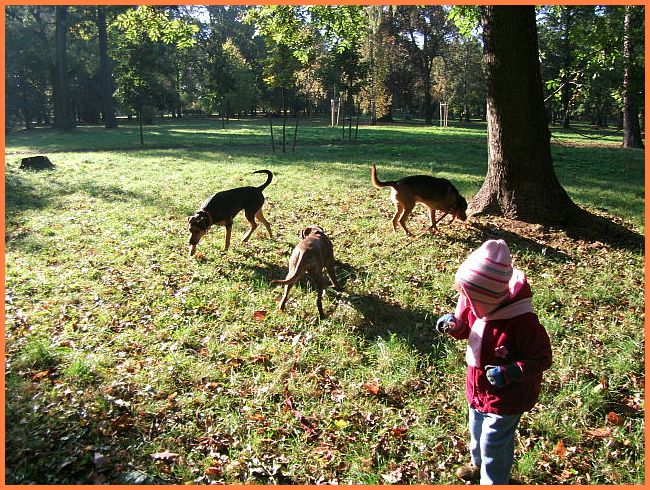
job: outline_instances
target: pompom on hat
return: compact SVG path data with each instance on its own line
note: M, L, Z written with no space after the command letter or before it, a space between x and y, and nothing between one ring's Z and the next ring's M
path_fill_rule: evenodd
M472 308L479 318L483 317L498 308L501 304L510 299L510 292L509 283L513 274L512 259L509 249L504 240L487 240L463 262L456 273L455 280L459 284L470 303Z

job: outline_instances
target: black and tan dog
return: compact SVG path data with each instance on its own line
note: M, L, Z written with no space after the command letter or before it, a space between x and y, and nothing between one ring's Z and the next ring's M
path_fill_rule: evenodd
M229 249L231 233L234 217L243 209L246 218L250 224L250 228L243 238L243 242L247 241L258 226L256 218L263 223L269 233L269 237L272 237L270 225L263 215L262 208L265 199L262 193L265 188L271 183L273 176L272 172L268 170L259 170L252 173L267 173L267 179L265 183L257 187L248 186L236 188L216 193L205 201L199 210L192 216L188 217L190 236L189 243L190 247L189 254L193 255L200 240L207 233L211 226L216 225L226 226L226 233L224 251Z
M391 187L391 199L395 205L396 210L392 220L393 228L396 232L398 223L403 228L407 235L412 235L406 226L406 221L415 206L418 202L423 204L429 209L430 225L428 230L433 232L438 222L448 214L452 215L451 223L456 218L465 221L466 217L467 202L449 180L425 175L415 175L406 177L396 181L380 181L377 177L375 165L371 164L371 181L374 187L380 188L385 187ZM444 213L436 220L436 210Z
M317 306L320 317L325 317L322 305L322 297L325 286L322 271L324 267L335 288L339 291L340 287L335 274L333 248L332 243L321 227L312 225L300 231L301 240L295 247L289 260L289 269L286 279L273 281L271 283L285 285L283 296L277 309L284 311L290 289L300 278L306 272L314 283L317 291Z

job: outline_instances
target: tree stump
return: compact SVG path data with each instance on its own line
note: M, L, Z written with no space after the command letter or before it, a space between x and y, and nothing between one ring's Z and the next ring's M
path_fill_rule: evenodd
M50 161L48 157L44 156L34 156L22 158L21 163L19 168L25 170L40 170L53 169L55 168L54 164Z

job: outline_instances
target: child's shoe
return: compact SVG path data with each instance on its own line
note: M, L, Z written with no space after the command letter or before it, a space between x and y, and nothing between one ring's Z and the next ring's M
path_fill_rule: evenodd
M478 481L480 478L480 468L472 463L459 467L456 471L456 476L461 480L468 482Z

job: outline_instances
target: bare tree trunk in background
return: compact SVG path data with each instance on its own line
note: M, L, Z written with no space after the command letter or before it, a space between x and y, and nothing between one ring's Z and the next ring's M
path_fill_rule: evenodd
M74 112L70 94L70 83L67 62L67 36L69 27L68 22L68 6L56 6L56 13L55 42L55 56L54 81L53 88L54 96L55 128L64 131L72 130L75 126Z
M102 100L102 108L105 128L111 129L118 127L112 93L112 89L113 85L112 81L110 59L108 55L108 45L106 23L106 7L100 5L97 9L97 23L99 34L100 73Z
M625 9L623 58L624 59L623 103L623 122L624 138L623 147L628 148L642 148L644 147L640 129L639 116L639 85L637 77L634 73L634 56L636 48L632 39L632 29L637 27L639 21L637 12L635 7L626 5Z

